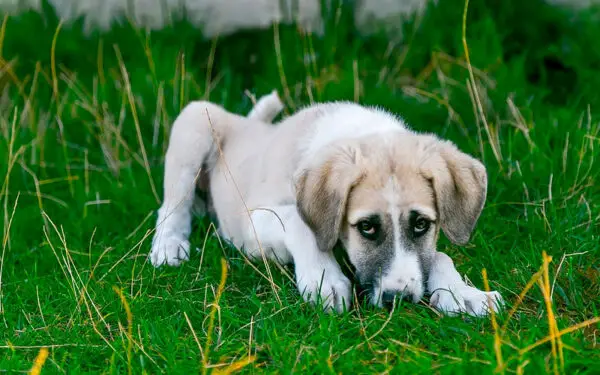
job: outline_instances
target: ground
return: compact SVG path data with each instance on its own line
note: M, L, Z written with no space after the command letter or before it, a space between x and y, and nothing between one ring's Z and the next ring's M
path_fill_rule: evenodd
M345 9L329 14L325 36L307 35L289 25L207 41L183 21L163 31L148 33L123 24L104 34L82 35L80 25L63 25L49 12L5 18L0 31L0 152L2 238L0 256L0 373L28 372L36 360L46 373L187 373L191 371L261 373L537 373L600 374L599 320L600 314L600 151L600 54L598 12L566 13L537 1L472 1L463 25L463 0L433 5L422 18L407 23L402 39L380 35L367 38L355 34ZM285 100L287 114L310 102L341 99L381 106L401 115L415 130L437 133L486 163L489 175L488 200L469 246L457 247L442 237L438 247L453 257L459 269L474 285L499 290L507 301L506 311L487 319L441 316L426 304L399 303L392 311L362 306L341 315L327 314L300 301L289 269L247 263L238 251L220 242L207 219L198 219L191 243L201 250L181 267L154 269L147 260L156 212L162 191L163 157L172 121L185 103L204 97L245 115L252 106L251 95L262 96L275 88Z

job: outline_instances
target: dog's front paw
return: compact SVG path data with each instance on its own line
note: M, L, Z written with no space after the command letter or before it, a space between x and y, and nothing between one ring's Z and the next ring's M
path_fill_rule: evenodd
M327 268L323 269L313 268L308 268L304 270L297 270L296 275L298 289L302 295L305 301L315 304L320 302L325 310L329 311L333 310L339 312L343 312L345 306L349 308L351 300L351 284L348 278L338 268Z
M165 264L172 266L178 266L181 262L189 260L190 248L190 243L184 236L171 233L158 233L158 231L153 240L151 253L150 254L150 260L153 266L158 267Z
M504 304L503 300L500 294L496 291L486 292L466 285L459 288L453 289L439 289L434 292L430 299L430 304L436 309L449 315L455 315L461 313L466 313L471 316L482 317L490 314L490 306L495 312L499 312Z

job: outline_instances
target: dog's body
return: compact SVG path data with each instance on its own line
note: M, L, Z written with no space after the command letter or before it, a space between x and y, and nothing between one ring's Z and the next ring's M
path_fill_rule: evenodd
M203 181L201 188L208 186L210 199L204 206L212 205L222 235L252 258L264 257L284 263L294 263L298 288L305 298L313 302L320 298L324 305L340 311L351 302L351 284L336 261L332 249L340 240L356 272L357 281L371 291L371 302L377 305L391 302L398 293L418 302L426 291L432 293L431 304L447 313L466 312L472 315L486 315L490 301L495 310L502 301L497 292L486 293L465 284L448 256L434 250L440 227L455 243L466 243L483 207L487 183L485 169L478 161L460 152L452 145L429 135L419 135L407 129L400 120L386 112L349 103L318 104L304 109L276 125L269 124L282 108L274 94L259 102L249 117L238 116L208 102L195 102L188 105L174 122L166 158L163 204L160 209L150 260L156 267L162 264L177 265L190 256L191 210L199 180Z

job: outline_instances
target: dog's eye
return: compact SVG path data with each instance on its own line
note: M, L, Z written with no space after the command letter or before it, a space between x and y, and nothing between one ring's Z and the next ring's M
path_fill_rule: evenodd
M357 224L357 228L359 232L363 237L367 239L372 240L376 238L378 233L378 225L369 221L362 221Z
M430 221L426 219L423 217L418 217L414 222L413 227L413 231L416 236L418 236L422 235L427 232L430 226Z

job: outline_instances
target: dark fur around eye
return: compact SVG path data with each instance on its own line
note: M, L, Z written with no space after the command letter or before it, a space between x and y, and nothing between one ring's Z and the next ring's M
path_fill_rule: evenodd
M355 226L360 235L364 238L371 241L375 240L379 237L381 229L381 222L378 216L372 216L367 218L360 220Z
M431 220L415 211L411 211L409 222L410 227L410 231L414 239L422 236L427 233L431 225Z

